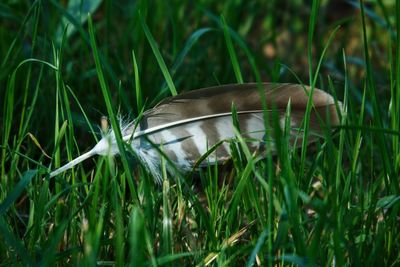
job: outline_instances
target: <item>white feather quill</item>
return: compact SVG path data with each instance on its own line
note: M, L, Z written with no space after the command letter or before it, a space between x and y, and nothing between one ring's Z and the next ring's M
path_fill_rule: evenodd
M179 169L189 170L201 156L207 152L208 148L221 141L235 136L231 114L232 103L236 107L239 122L243 135L259 142L250 142L249 147L253 150L259 149L265 137L262 105L257 84L243 84L241 85L226 85L196 90L169 98L161 102L155 107L144 113L135 129L136 122L132 122L121 126L123 141L128 142L139 159L153 175L157 182L161 180L160 164L161 160L161 155L154 145L162 147L162 150ZM296 129L301 127L309 96L310 88L300 85L263 83L266 100L268 106L274 105L280 113L280 118L284 118L286 106L291 103L291 126ZM339 124L339 118L333 97L316 88L313 93L313 109L311 113L310 128L312 132L319 133L323 130L317 117L322 119L322 123L334 126ZM83 161L95 155L115 155L119 153L113 130L108 132L92 149L63 166L50 173L51 178L69 169ZM228 158L230 153L228 144L222 144L209 159L217 163ZM309 138L311 143L316 138ZM303 136L295 136L301 139Z

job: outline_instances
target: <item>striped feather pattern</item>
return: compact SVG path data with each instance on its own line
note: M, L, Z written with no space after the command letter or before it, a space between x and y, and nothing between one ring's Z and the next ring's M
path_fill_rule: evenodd
M122 133L125 141L131 141L131 146L140 159L159 182L161 178L160 171L161 156L155 146L159 147L179 169L189 170L200 157L211 147L222 140L227 140L235 136L231 113L232 103L236 108L242 136L251 140L248 144L251 151L259 149L265 139L265 132L269 135L270 131L265 131L263 118L262 105L257 84L248 84L219 86L196 90L165 99L156 106L143 114L137 128L134 133L134 122L122 128ZM298 136L296 128L300 128L302 123L308 99L309 88L302 85L263 83L264 91L268 107L275 106L279 112L279 117L282 127L285 119L285 111L290 99L291 107L292 142L297 139L300 145L302 136ZM323 131L318 119L333 126L340 124L333 97L319 89L315 89L313 95L313 109L311 113L310 126L311 131L317 134ZM106 142L104 137L90 152L90 156L96 154L119 153L112 132ZM230 154L229 144L224 141L207 160L216 163L228 159ZM51 174L53 176L71 167L79 162L70 163ZM315 138L311 135L309 139L311 143Z

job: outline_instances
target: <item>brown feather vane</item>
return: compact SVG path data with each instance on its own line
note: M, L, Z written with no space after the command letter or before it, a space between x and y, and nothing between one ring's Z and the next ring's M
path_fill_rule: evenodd
M135 121L120 127L124 142L129 142L134 152L159 183L161 179L161 160L162 154L166 155L177 168L186 171L192 169L198 159L208 152L211 147L223 140L230 140L236 136L232 116L232 105L235 106L242 136L247 140L250 151L260 150L266 140L273 140L271 131L265 130L265 126L260 91L256 82L247 84L225 85L195 90L165 99L153 108L143 113L139 122ZM285 126L286 110L289 103L291 111L290 117L291 141L297 140L296 144L301 145L303 132L299 130L302 126L310 91L310 87L294 84L263 83L262 90L265 94L266 104L268 108L275 106L281 127ZM313 107L310 116L310 122L309 127L311 134L308 139L308 143L314 142L317 136L322 135L324 125L335 126L339 124L339 115L336 108L341 109L341 102L335 103L333 97L324 91L314 88L312 96ZM100 140L94 148L51 173L51 177L55 176L94 155L115 155L119 152L114 133L112 131ZM206 163L218 163L230 158L230 147L228 142L223 142L207 158Z

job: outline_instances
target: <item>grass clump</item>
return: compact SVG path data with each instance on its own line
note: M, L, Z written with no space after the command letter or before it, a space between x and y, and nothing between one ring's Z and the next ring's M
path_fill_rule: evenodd
M264 266L332 266L395 266L399 264L400 152L400 37L400 3L389 1L364 2L330 1L248 1L201 1L188 4L181 1L136 1L128 4L117 1L70 1L65 6L54 0L38 1L6 1L0 5L0 55L1 108L0 253L0 265L109 265ZM55 178L49 179L48 172L82 153L96 143L96 123L102 115L108 116L114 129L118 126L117 114L128 114L135 117L167 96L189 90L219 84L262 81L303 83L323 89L345 104L340 127L310 147L304 145L293 150L288 146L287 129L272 125L278 133L276 145L277 155L260 158L250 154L240 135L233 147L232 162L220 167L210 166L181 177L170 177L159 186L128 151L117 158L96 157ZM117 131L118 146L123 150L124 145ZM307 132L309 122L307 115L303 130Z

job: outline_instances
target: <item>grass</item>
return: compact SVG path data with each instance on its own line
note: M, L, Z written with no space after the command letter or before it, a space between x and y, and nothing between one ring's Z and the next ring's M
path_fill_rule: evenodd
M228 266L382 266L397 266L400 262L399 245L400 173L400 51L400 1L354 2L343 4L338 1L258 1L198 1L187 4L180 1L137 1L129 4L105 0L98 6L85 1L78 10L52 1L6 1L0 5L0 54L1 144L0 215L0 262L1 266L36 265ZM118 147L126 152L115 158L96 157L52 179L48 178L49 171L83 153L95 144L97 121L103 114L108 117L114 130L118 128L118 114L126 114L134 118L167 96L189 90L219 84L256 81L294 82L324 89L346 105L340 126L313 145L292 149L288 145L288 127L281 129L276 121L272 125L277 132L276 155L259 158L251 154L239 133L232 147L232 161L224 166L209 166L188 174L169 175L160 186L134 158L117 133ZM306 115L303 128L307 132L309 119ZM274 112L265 112L265 116L274 116ZM68 21L68 31L62 21Z

